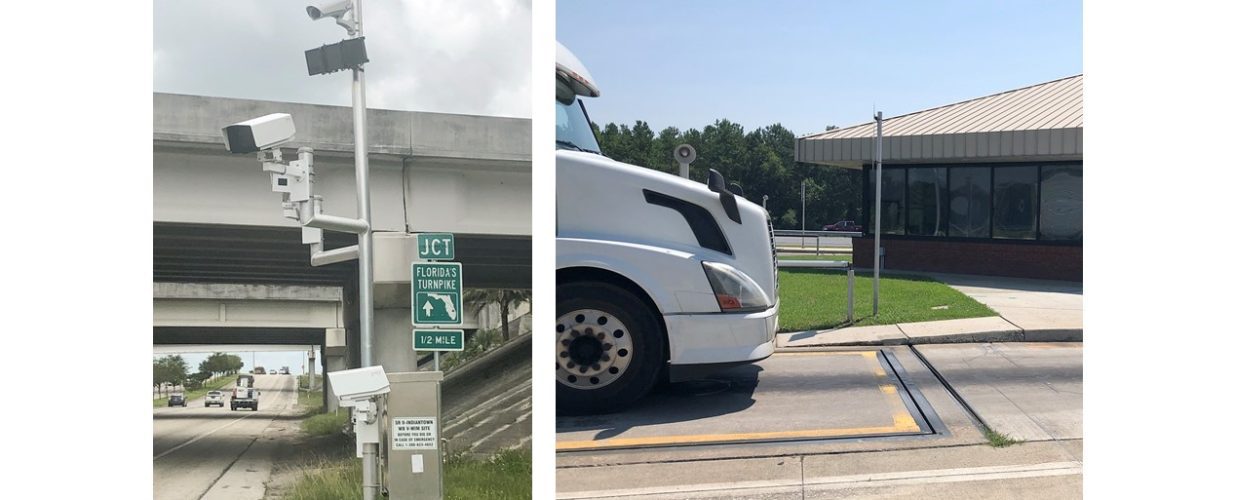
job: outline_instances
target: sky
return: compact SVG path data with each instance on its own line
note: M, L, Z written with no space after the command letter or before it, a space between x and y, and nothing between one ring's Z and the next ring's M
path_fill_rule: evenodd
M363 6L366 47L370 61L366 66L367 105L371 108L520 117L531 117L530 76L531 0L470 0L466 2L447 0L364 1ZM158 92L351 106L351 71L308 77L303 51L342 40L348 34L331 19L311 20L306 13L307 0L196 1L156 0L154 7L154 92Z
M822 131L827 125L847 126L871 121L874 109L883 110L885 118L1066 77L1082 73L1082 13L1080 0L1058 1L802 1L712 2L695 0L668 2L645 1L603 2L557 0L557 38L585 64L601 90L601 97L584 101L593 122L634 124L635 120L646 120L655 132L669 126L700 129L723 117L743 125L747 131L778 122L799 135Z

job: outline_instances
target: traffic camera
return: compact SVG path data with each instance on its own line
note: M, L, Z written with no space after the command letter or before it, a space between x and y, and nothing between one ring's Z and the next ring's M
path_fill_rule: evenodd
M227 126L222 129L225 147L232 153L243 154L271 150L289 142L294 138L295 128L291 115L286 113L274 113Z

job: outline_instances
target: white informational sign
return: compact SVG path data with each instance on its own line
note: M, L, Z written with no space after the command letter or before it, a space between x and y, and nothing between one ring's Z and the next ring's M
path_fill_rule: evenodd
M412 457L412 473L424 473L424 458L422 454L413 454Z
M437 450L437 428L436 417L392 417L391 450Z

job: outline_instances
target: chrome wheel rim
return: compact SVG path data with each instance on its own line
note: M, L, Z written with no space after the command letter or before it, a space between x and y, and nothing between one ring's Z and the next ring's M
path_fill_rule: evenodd
M633 354L633 341L625 325L610 313L594 309L578 309L559 316L556 327L556 378L559 383L575 389L592 390L604 387L623 376L629 368Z

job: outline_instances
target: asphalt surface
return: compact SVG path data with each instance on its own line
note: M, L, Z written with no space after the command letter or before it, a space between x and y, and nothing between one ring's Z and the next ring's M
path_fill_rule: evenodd
M663 387L635 407L620 413L587 417L557 418L557 498L884 498L1035 499L1080 498L1083 484L1082 387L1082 343L980 343L939 345L781 350L765 361L713 375L724 384ZM1021 442L1007 447L990 446L983 425Z
M278 440L282 417L296 403L295 377L291 375L257 375L254 386L260 391L258 412L245 409L230 410L230 388L225 391L224 407L204 407L204 397L189 401L187 407L157 407L153 413L154 499L261 499L265 492L264 484L270 473L272 451Z

